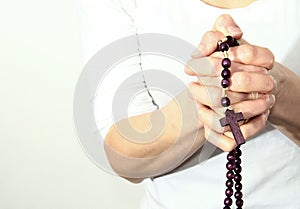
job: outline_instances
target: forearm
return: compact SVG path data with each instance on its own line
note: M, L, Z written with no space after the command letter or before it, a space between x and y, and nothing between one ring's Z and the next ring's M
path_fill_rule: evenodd
M131 180L157 176L169 172L178 166L199 148L204 143L203 128L197 117L196 107L195 103L187 91L185 91L163 108L154 112L128 118L113 125L107 135L105 142L105 148L110 164L117 174ZM130 129L126 128L130 124Z
M300 110L299 106L300 102L300 91L299 93L300 85L300 77L291 71L286 67L278 63L275 63L274 69L270 71L273 76L277 82L276 102L272 109L270 114L269 121L275 125L289 137L295 141L296 143L300 145Z

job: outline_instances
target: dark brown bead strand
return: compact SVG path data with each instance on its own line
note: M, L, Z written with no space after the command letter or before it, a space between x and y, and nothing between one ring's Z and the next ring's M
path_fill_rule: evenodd
M242 189L242 177L241 173L242 169L241 164L241 157L240 159L242 153L240 149L240 145L244 143L244 139L237 123L239 121L243 119L242 113L234 113L233 110L228 109L231 103L229 98L225 95L221 99L221 105L227 108L226 113L226 117L221 119L220 122L222 126L229 125L231 124L233 126L230 126L233 133L238 146L227 154L227 159L228 161L226 165L227 170L226 177L227 177L225 194L224 205L223 209L231 209L231 205L233 204L232 196L235 198L235 204L237 207L237 209L242 209L243 204L244 205ZM223 69L221 73L222 80L221 81L221 85L225 92L230 85L230 81L231 73L229 68L231 67L231 61L227 56L227 52L230 47L239 46L238 41L234 38L230 36L226 36L226 40L218 43L217 51L223 52L226 56L221 63Z

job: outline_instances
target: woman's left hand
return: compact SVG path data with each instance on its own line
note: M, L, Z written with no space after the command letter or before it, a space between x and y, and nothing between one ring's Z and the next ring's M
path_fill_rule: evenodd
M220 104L222 90L220 86L220 74L222 70L221 61L224 57L223 52L215 52L218 41L224 39L226 35L230 35L239 40L241 46L229 48L228 56L232 63L231 68L231 85L228 87L227 94L231 101L232 106L236 112L243 112L245 118L248 122L240 126L245 138L250 138L264 127L272 106L274 105L275 99L274 95L276 92L276 82L269 72L274 66L274 55L266 48L252 45L241 39L242 33L231 17L228 15L222 15L217 19L214 27L214 31L209 31L204 35L196 53L192 55L193 58L187 63L186 74L198 76L198 82L191 84L191 92L204 113L201 117L202 121L205 125L205 135L208 140L217 146L222 140L233 141L232 146L227 149L232 149L235 145L232 134L229 128L222 128L218 122L221 117L224 117L224 109ZM203 59L208 60L212 67L203 68Z

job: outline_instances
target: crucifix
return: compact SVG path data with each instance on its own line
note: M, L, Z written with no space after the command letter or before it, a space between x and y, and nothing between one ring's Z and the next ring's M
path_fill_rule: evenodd
M245 143L245 140L238 123L239 122L244 120L243 114L241 112L237 113L236 114L233 110L227 109L225 113L225 117L219 120L222 127L229 125L233 134L235 140L238 146Z

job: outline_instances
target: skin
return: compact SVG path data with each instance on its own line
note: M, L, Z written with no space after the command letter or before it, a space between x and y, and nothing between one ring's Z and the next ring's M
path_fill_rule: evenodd
M218 7L221 8L236 8L245 7L249 5L255 1L256 0L242 0L244 1L238 0L202 0L203 2L212 6Z
M111 165L116 173L134 183L141 182L144 178L153 177L165 174L177 167L201 147L206 139L226 152L232 150L236 145L231 132L228 127L221 127L218 121L223 115L224 109L220 105L221 89L219 85L220 65L223 54L219 52L215 53L216 43L229 34L238 39L241 45L230 49L228 55L232 62L232 84L229 88L228 95L236 112L243 112L244 116L249 121L239 126L246 140L257 133L264 127L269 115L269 121L276 125L298 144L300 140L300 109L293 106L300 103L300 94L295 94L300 87L300 78L284 66L274 61L274 56L271 51L263 47L251 45L242 39L242 32L229 15L222 15L216 20L213 30L204 34L196 52L192 54L192 59L188 62L185 71L189 75L198 77L198 82L191 83L188 88L160 110L128 118L113 125L106 136L105 143L105 150ZM131 139L130 135L124 136L120 130L125 122L129 122L135 130L148 136L153 136L153 140L143 143ZM191 117L195 116L194 123L185 126L181 113L186 109L193 109L195 105L195 112L190 112ZM197 64L203 59L208 59L213 67L197 71ZM151 124L160 124L164 117L163 128L158 135ZM252 92L258 92L258 98L253 98Z

